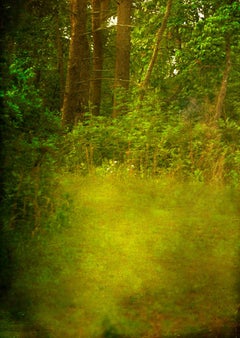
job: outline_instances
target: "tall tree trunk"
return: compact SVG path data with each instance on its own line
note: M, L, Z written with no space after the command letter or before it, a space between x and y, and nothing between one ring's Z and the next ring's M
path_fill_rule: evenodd
M89 88L90 82L89 78L90 68L90 54L87 33L87 8L88 0L71 0L71 36L69 52L69 56L67 72L67 76L64 97L62 112L62 125L72 127L76 120L82 119L84 114L88 110L89 92Z
M100 111L101 97L102 76L103 64L103 28L104 22L108 16L108 7L111 0L92 0L92 22L93 44L93 70L91 88L91 103L93 107L91 112L95 115L98 115Z
M167 25L168 19L170 15L173 0L169 0L167 1L166 10L161 25L157 32L156 37L156 41L152 56L146 73L145 77L140 86L141 88L141 99L142 99L149 83L150 78L155 64L156 62L159 50Z
M129 88L130 68L130 59L131 37L131 18L132 0L118 0L117 17L117 24L116 47L116 60L115 67L114 94L114 98L113 117L115 117L124 111L124 104L122 104L123 97L118 97L118 90L121 89L127 90Z
M231 68L231 52L230 37L226 38L226 58L225 69L223 75L220 89L218 94L217 97L216 103L214 121L218 120L221 116L223 112L225 99L226 97L228 81L229 76Z
M100 16L101 23L104 23L110 16L109 10L110 0L100 0L101 11Z

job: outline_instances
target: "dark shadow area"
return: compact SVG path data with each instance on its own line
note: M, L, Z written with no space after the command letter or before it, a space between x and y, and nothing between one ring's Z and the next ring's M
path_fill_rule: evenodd
M240 337L237 333L235 329L236 328L225 328L225 329L214 331L206 331L204 330L196 333L192 333L184 335L165 336L162 338L173 338L177 337L182 338L238 338Z

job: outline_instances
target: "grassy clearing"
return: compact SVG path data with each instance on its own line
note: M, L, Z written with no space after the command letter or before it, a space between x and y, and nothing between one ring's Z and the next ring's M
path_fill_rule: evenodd
M48 330L49 337L80 337L84 338L115 337L120 334L130 337L160 337L191 333L204 329L219 329L233 320L238 303L236 287L238 261L240 212L238 204L239 195L236 191L226 187L199 183L178 183L170 179L159 180L123 179L115 177L94 177L84 178L75 175L62 177L63 190L72 202L68 211L67 224L60 230L37 235L30 242L28 249L19 257L22 268L13 288L13 297L24 298L21 312L31 312L31 320Z

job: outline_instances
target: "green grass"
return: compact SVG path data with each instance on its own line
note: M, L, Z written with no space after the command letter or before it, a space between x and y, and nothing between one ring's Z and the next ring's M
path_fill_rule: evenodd
M178 183L172 179L152 179L122 178L113 176L105 177L84 177L65 175L62 179L62 188L72 203L66 212L65 225L61 230L53 230L34 236L29 242L29 247L18 257L22 268L13 287L13 296L27 298L26 312L31 315L31 321L36 322L49 331L50 337L67 337L98 338L106 331L112 337L119 332L133 338L144 337L157 337L178 334L194 333L200 330L221 328L234 318L238 301L236 287L238 263L240 211L238 204L239 193L228 187L190 182Z

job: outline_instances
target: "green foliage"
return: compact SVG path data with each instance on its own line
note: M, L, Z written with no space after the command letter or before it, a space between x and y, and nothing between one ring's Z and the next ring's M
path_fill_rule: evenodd
M41 106L41 101L35 88L31 81L35 76L33 68L26 68L24 63L28 61L21 62L23 61L15 59L15 63L9 66L9 74L11 78L9 86L4 95L5 103L5 113L4 117L7 123L13 128L26 128L26 122L28 118L28 123L34 119L29 120L33 111L33 110L38 111Z
M2 152L3 173L1 177L3 181L2 188L3 192L0 211L2 223L0 228L3 244L0 249L1 263L0 283L1 291L7 292L11 286L11 282L18 272L18 263L11 253L16 250L17 243L37 232L45 230L48 217L58 209L54 202L54 192L57 188L56 174L53 169L56 162L56 158L59 127L59 120L55 114L44 109L39 93L34 84L34 71L33 67L28 68L28 60L16 59L9 69L8 77L4 89L4 107L1 118L1 133L3 137Z
M162 174L167 174L183 178L190 177L202 181L226 181L231 183L233 179L235 185L239 176L238 154L239 124L230 120L220 121L219 126L208 124L204 120L196 121L190 116L194 113L195 105L187 111L183 111L175 117L171 114L166 116L158 107L155 100L149 98L140 107L138 103L129 113L116 119L110 120L104 117L89 117L86 123L81 123L63 140L65 154L63 163L67 170L83 173L97 171L103 173L110 173L117 170L130 173L135 175L150 176Z

